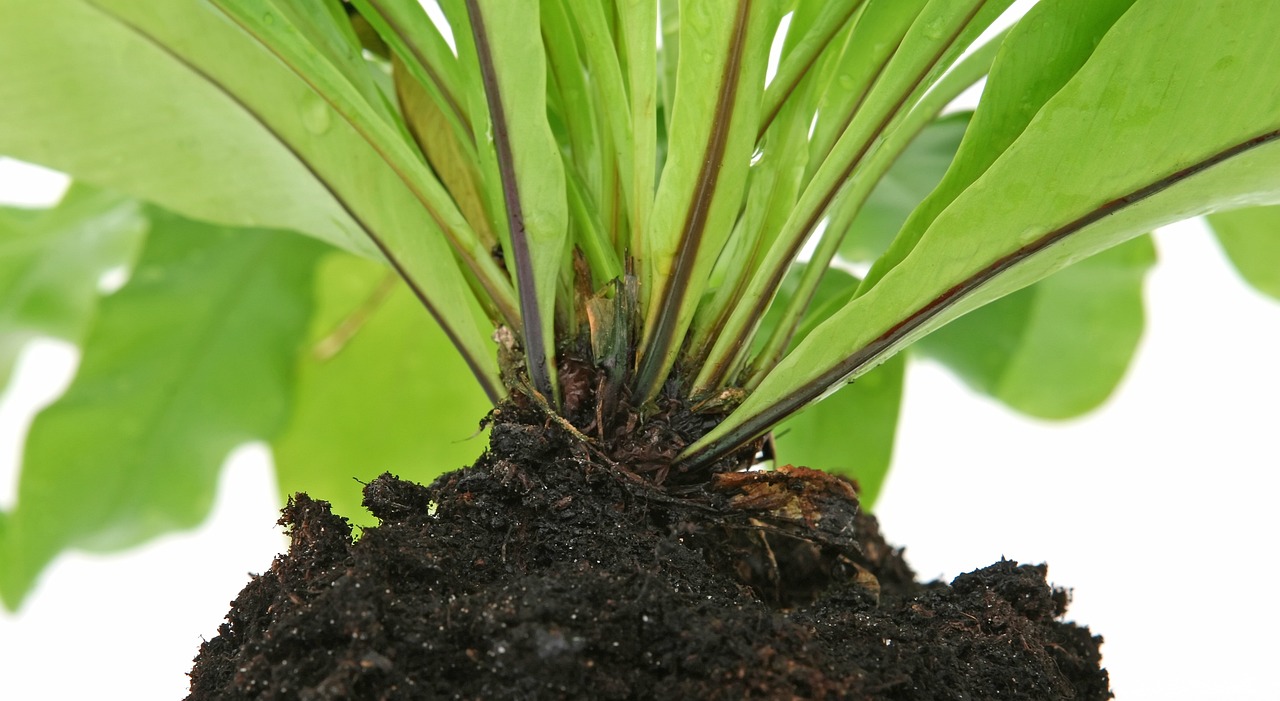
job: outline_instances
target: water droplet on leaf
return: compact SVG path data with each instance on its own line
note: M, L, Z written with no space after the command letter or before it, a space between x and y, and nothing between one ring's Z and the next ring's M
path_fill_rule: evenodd
M313 134L319 135L328 131L332 123L331 111L328 105L320 98L314 95L308 95L304 100L301 113L302 122L305 128Z

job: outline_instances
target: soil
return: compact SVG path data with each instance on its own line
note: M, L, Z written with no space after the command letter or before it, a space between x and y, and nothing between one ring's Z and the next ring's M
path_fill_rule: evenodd
M771 472L718 472L702 480L655 481L600 455L561 425L527 411L509 410L493 423L490 450L472 467L451 473L424 487L385 474L365 488L365 505L381 522L353 539L352 528L323 502L298 494L280 519L291 535L291 549L241 592L215 638L203 644L192 671L190 699L679 699L1090 700L1111 698L1106 671L1100 668L1099 637L1063 619L1069 596L1046 583L1046 568L1004 560L946 582L918 583L899 550L886 544L873 517L859 511L852 483L817 471L788 467Z

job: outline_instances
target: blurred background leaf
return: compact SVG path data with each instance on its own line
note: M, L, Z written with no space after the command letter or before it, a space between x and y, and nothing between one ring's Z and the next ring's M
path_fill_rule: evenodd
M75 184L56 207L49 209L0 208L0 392L4 389L22 346L37 336L47 336L78 344L93 316L105 274L124 277L142 241L148 223L135 200Z
M1280 206L1268 206L1232 210L1213 214L1207 217L1208 222L1231 262L1246 281L1259 291L1273 298L1280 299Z
M66 394L35 417L23 454L16 507L6 517L0 547L0 598L12 609L29 592L40 571L65 548L106 552L131 546L165 532L196 526L210 511L220 465L236 445L271 437L283 426L289 409L294 362L310 316L313 268L326 246L287 232L237 230L193 222L156 209L147 209L151 229L130 280L116 293L102 299L96 320L86 336L80 368Z
M1150 236L1139 237L1079 262L1035 284L978 309L937 330L913 346L917 352L941 361L976 391L998 399L1017 411L1042 418L1061 419L1077 416L1100 405L1118 385L1133 358L1144 327L1143 280L1157 258Z
M338 251L323 259L316 280L316 310L306 346L298 356L293 415L286 430L273 441L277 478L283 497L300 490L332 503L336 512L359 524L374 522L361 505L361 485L385 471L426 484L440 474L472 464L487 445L487 436L480 433L479 422L490 408L487 398L459 355L411 292L388 268Z

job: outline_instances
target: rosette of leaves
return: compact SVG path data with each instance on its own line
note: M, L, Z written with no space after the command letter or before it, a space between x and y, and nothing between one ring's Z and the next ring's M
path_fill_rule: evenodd
M305 489L354 514L359 479L390 469L421 480L465 464L481 450L476 421L508 397L537 407L606 453L655 416L692 415L649 479L690 479L748 464L769 435L774 459L836 470L858 479L870 503L889 464L908 345L952 368L976 389L1037 417L1072 417L1099 404L1121 378L1142 329L1141 282L1155 255L1145 231L1208 212L1228 251L1259 290L1278 295L1280 173L1280 5L1273 3L1168 3L1161 0L1043 0L1006 31L989 31L1013 0L631 0L619 2L444 0L426 9L415 0L0 0L0 153L62 170L80 181L54 210L0 211L0 378L28 338L52 335L81 345L83 362L66 393L36 417L25 446L17 504L0 519L0 595L15 607L45 565L64 549L111 550L199 522L208 512L219 465L236 444L270 441L283 492ZM987 84L975 113L947 114L954 97L984 78ZM107 295L96 283L107 270L128 275L124 287Z

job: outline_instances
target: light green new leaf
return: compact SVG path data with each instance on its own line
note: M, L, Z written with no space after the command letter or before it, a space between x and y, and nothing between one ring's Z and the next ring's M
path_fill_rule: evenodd
M102 551L127 547L172 530L193 527L209 514L219 468L234 446L274 435L287 416L294 359L307 328L313 267L325 246L289 233L224 229L194 223L153 209L147 243L129 282L117 293L103 300L95 325L88 336L78 374L66 394L34 419L24 452L16 507L9 515L0 548L0 591L7 606L15 607L31 587L42 568L65 548Z
M310 340L299 356L293 410L287 428L272 442L278 483L284 497L301 490L332 503L336 513L371 519L361 505L361 486L386 471L425 484L442 473L471 464L486 444L478 424L491 405L470 377L464 362L403 284L385 267L341 253L325 257L316 274L317 307L311 325Z
M1121 381L1136 351L1144 326L1143 279L1157 258L1149 235L1116 246L1068 267L1043 280L963 316L922 339L913 348L948 365L973 389L998 399L1017 410L1040 418L1063 419L1080 415L1099 406Z
M757 434L843 381L860 375L921 336L972 309L1021 288L1075 262L1159 226L1224 207L1280 202L1280 90L1275 90L1275 66L1280 66L1280 5L1213 3L1179 5L1176 12L1158 0L1139 0L1112 27L1080 70L1043 106L1013 143L934 220L909 255L872 287L811 334L724 423L690 450L686 460L695 465ZM997 62L1043 62L1042 47L1013 44L1016 28ZM993 67L990 85L994 89L999 73Z
M1239 209L1211 214L1206 218L1231 262L1247 282L1261 292L1280 300L1280 206L1271 206Z
M655 167L657 156L657 50L655 26L658 20L657 0L618 0L616 4L621 25L632 130L632 167L626 191L631 193L629 219L634 233L628 250L635 251L640 250L653 204L656 174Z
M363 255L376 256L376 249L337 202L287 148L230 99L124 25L83 0L0 1L0 142L0 153L68 172L79 180L125 192L195 218L238 226L272 226L298 229Z
M775 430L778 463L811 466L857 480L861 505L865 510L873 507L890 467L901 403L905 370L905 356L899 355L842 388L824 401L809 407L786 421Z
M100 281L105 273L130 267L147 225L136 201L75 184L55 208L46 210L0 208L0 392L6 386L16 358L26 342L38 336L51 336L78 344L97 307Z

